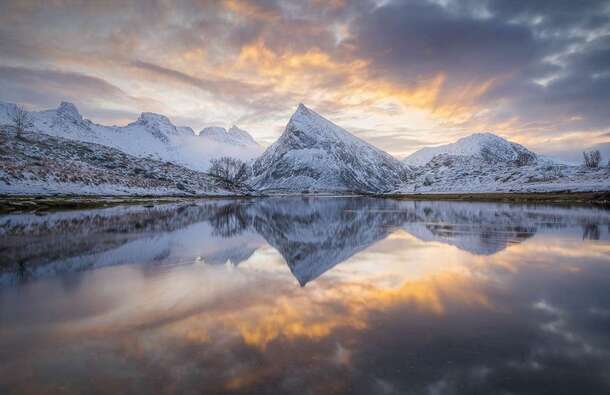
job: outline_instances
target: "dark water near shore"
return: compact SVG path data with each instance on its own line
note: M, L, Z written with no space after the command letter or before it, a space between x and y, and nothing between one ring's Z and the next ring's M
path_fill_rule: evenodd
M368 198L272 198L260 200L204 201L196 204L126 207L54 213L42 216L26 214L0 216L0 394L45 393L140 393L381 394L540 393L593 394L610 393L610 212L597 209L453 202L405 202Z

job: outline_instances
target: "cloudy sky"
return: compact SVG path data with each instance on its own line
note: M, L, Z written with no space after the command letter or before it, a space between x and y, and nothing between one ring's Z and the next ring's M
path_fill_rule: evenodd
M127 124L145 110L167 114L175 124L199 128L212 125L229 126L234 123L249 131L265 146L277 138L300 101L368 141L400 157L426 145L445 143L473 132L489 130L548 154L561 154L610 140L610 0L458 0L334 0L284 1L194 0L174 1L0 0L0 99L35 109L55 108L62 99L75 102L85 117L104 124Z

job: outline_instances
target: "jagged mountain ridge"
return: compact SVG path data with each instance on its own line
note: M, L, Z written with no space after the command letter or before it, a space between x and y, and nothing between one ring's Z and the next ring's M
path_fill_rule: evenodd
M399 161L383 151L358 138L304 106L300 104L288 123L281 137L264 152L254 163L252 169L252 183L257 189L269 191L310 192L361 192L372 193L387 192L397 189L405 178L408 169Z
M447 145L421 149L402 162L353 135L301 104L290 120L282 136L264 152L248 133L234 126L228 130L217 127L206 128L197 136L190 127L177 127L165 116L153 113L142 113L136 121L122 127L98 125L82 117L77 108L72 103L62 102L57 109L30 113L34 126L32 130L53 136L111 147L132 156L171 163L198 171L207 171L210 158L224 156L236 157L248 162L251 176L248 182L261 193L449 193L579 191L610 190L610 168L605 166L593 169L556 163L524 147L489 133L474 134ZM6 126L17 107L13 104L0 102L0 127ZM72 186L69 193L79 193ZM62 151L61 145L54 145L57 150ZM24 189L22 193L31 193Z
M190 127L177 127L164 115L147 112L141 114L137 120L125 126L106 126L97 124L83 118L74 104L63 101L57 109L29 112L33 125L33 130L53 136L113 147L134 156L166 161L200 171L208 170L210 158L222 156L230 156L245 160L253 159L261 153L262 149L247 132L234 127L232 132L226 134L231 137L227 139L215 139L204 136L196 136ZM16 104L0 102L0 125L10 124L12 115L16 109Z
M198 137L211 139L223 143L225 143L237 146L249 147L253 147L256 149L261 149L260 145L256 142L248 132L234 125L228 130L222 127L213 126L202 129Z
M520 155L528 158L531 164L535 163L540 159L538 155L519 144L507 140L501 137L491 133L474 133L474 134L461 138L454 143L447 144L435 147L425 147L415 152L404 159L403 162L410 166L423 166L430 162L435 156L440 155L462 156L475 158L492 163L506 163L515 162Z

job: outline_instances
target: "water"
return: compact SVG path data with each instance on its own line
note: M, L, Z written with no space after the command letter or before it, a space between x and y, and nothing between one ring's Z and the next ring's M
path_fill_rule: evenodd
M367 198L287 198L227 201L213 200L192 204L128 207L55 213L42 216L30 214L0 216L0 393L261 393L451 394L458 393L610 393L610 212L598 209L452 202L404 202Z

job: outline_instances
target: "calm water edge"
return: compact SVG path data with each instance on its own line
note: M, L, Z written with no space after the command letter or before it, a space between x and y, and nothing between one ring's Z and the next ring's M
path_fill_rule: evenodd
M610 394L610 212L594 208L447 202L413 202L366 198L295 198L248 200L215 200L150 207L135 206L41 214L0 215L0 394L84 393L279 394L472 394L512 393L519 394Z

